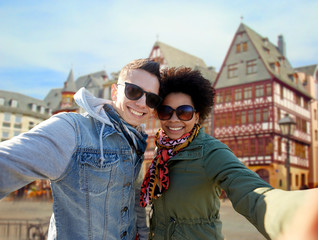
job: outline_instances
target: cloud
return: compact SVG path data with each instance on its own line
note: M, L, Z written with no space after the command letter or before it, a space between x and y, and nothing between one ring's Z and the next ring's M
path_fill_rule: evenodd
M62 86L71 68L73 68L75 77L97 71L105 70L109 73L117 71L131 60L149 56L151 48L157 39L165 43L203 59L207 65L214 66L218 70L222 63L243 15L243 22L260 34L269 38L271 42L276 43L278 34L284 34L287 50L287 56L293 65L298 66L305 63L316 64L318 34L315 30L317 19L315 11L318 7L317 1L307 0L306 4L293 0L286 2L259 0L261 1L211 1L205 0L189 1L147 0L127 1L103 1L97 0L88 2L71 0L67 1L40 2L35 0L26 2L16 1L0 2L0 15L7 21L1 21L0 26L2 30L0 38L0 72L16 70L28 74L29 69L35 70L39 68L39 73L31 76L42 78L41 73L44 69L59 76L64 73L64 79L51 79L51 85ZM15 78L12 74L10 79L18 85L21 79ZM0 75L1 82L4 75Z

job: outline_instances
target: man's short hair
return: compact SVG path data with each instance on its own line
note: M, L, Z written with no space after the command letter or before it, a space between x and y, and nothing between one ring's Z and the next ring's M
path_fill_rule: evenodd
M122 78L124 79L127 75L130 70L137 69L141 69L146 71L154 75L158 78L159 81L160 77L160 64L156 62L152 59L148 58L144 59L140 59L134 60L129 63L122 68L119 77L119 79Z

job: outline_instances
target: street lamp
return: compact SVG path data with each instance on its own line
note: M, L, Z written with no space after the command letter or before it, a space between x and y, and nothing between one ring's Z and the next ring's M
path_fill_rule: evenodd
M287 158L285 162L285 166L287 171L287 190L290 190L291 181L290 180L290 144L289 140L291 135L293 135L295 129L296 123L290 116L289 118L289 114L286 113L284 118L280 119L278 122L279 125L282 133L287 139Z

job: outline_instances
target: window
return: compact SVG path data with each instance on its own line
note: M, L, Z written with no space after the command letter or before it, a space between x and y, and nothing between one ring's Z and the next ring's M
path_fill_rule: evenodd
M5 99L4 98L0 98L0 105L4 105Z
M246 124L246 111L242 111L241 114L241 124Z
M226 91L225 89L225 103L231 102L232 98L232 93L231 89L227 89Z
M252 156L256 155L256 143L255 139L252 139L250 142L250 155Z
M283 88L284 87L280 86L280 98L283 99L284 97L283 91L284 93L283 89Z
M248 87L244 88L244 99L251 99L252 97L252 87Z
M306 149L305 145L301 144L302 143L295 142L295 154L296 156L304 159L305 157L306 159Z
M280 136L278 139L278 155L281 155L282 153L282 147L281 149L282 145L281 147L282 144Z
M216 103L221 104L219 103L223 103L223 92L218 92L216 95Z
M9 113L5 112L4 115L4 121L6 122L10 122L11 120L11 113Z
M18 136L21 132L19 131L14 131L14 136Z
M252 74L257 72L257 64L256 60L249 60L251 61L247 61L246 64L246 73L248 74Z
M264 86L262 85L257 85L255 88L255 95L258 99L258 97L263 97L264 95Z
M247 42L243 42L243 52L246 52L248 50L248 46Z
M235 101L241 101L242 99L242 89L235 89Z
M237 155L238 157L242 157L243 155L243 150L242 152L243 148L242 143L243 145L242 140L238 140L237 143L236 150L237 148Z
M21 123L22 121L22 115L15 115L15 123Z
M238 43L236 46L236 53L240 53L241 51L246 52L248 50L248 46L247 42L242 42L244 43Z
M305 133L307 133L307 121L303 119L302 120L302 131Z
M245 156L249 156L250 155L249 152L249 141L250 140L246 139L244 140L243 141L243 155Z
M265 154L264 153L263 140L264 139L260 138L257 140L258 145L257 143L258 147L257 145L258 148L257 155L261 156Z
M238 68L237 64L232 64L228 66L228 78L233 78L238 76Z
M4 139L8 139L9 137L9 131L2 131L2 138Z
M30 105L32 111L35 112L37 111L37 108L36 104L32 103Z
M317 120L317 111L318 110L314 109L314 120Z
M299 107L301 104L301 100L300 96L298 96L295 92L295 102Z
M269 118L268 114L268 110L269 109L265 108L263 110L263 122L268 122Z
M318 141L318 131L316 129L315 132L315 140Z
M266 145L265 149L266 155L271 155L273 152L273 146L271 138L266 138L265 141L266 141Z
M235 112L235 125L241 125L241 112Z
M221 127L221 115L217 114L215 116L215 127Z
M267 84L266 85L266 96L271 96L272 95L272 91L271 84L269 83Z
M261 122L261 109L256 109L255 112L255 122L257 123Z
M249 110L248 113L248 122L249 124L253 123L253 110Z
M232 112L228 112L226 115L226 117L225 122L226 126L231 126L232 124Z
M240 43L236 45L236 53L240 53L241 51L241 44Z
M15 108L18 107L18 103L17 100L12 99L11 102L11 107Z
M40 113L43 114L45 113L45 108L46 107L42 106L40 108Z

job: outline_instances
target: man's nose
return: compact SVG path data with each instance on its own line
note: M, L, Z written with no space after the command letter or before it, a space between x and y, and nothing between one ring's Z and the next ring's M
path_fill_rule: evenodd
M146 106L146 94L144 93L142 97L137 100L136 99L136 104L140 106L144 106L142 107Z

